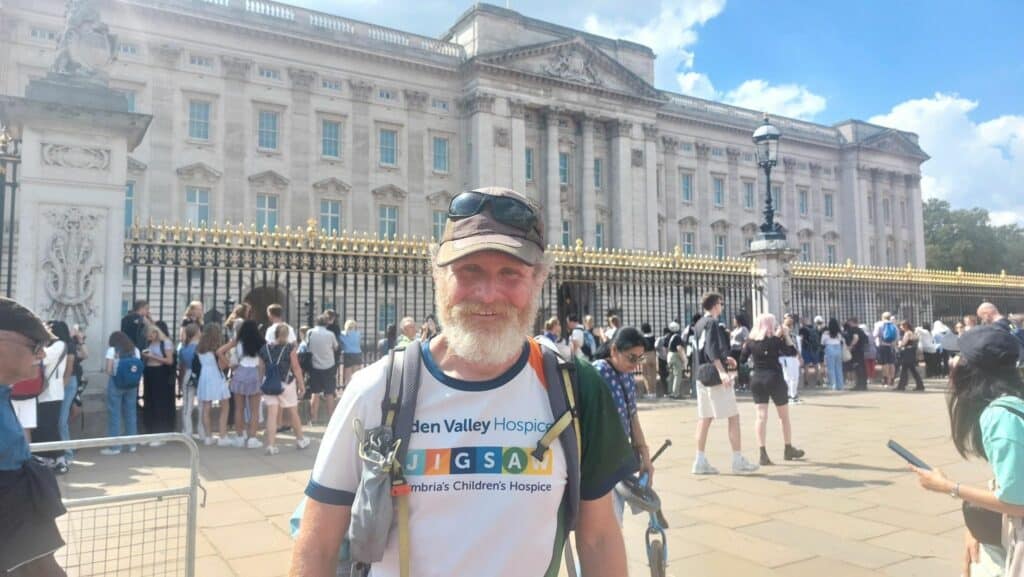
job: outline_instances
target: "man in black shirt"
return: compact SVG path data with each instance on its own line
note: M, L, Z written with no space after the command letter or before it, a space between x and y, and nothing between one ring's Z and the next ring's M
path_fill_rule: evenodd
M123 317L121 323L121 332L125 333L135 344L139 350L145 349L148 345L148 340L146 337L146 324L151 321L149 318L149 302L140 298L133 303L133 310Z
M846 323L846 328L844 337L850 349L852 357L851 363L856 374L856 384L853 390L867 390L867 374L864 354L867 343L868 335L858 326L858 319L855 317L850 317Z
M705 455L708 432L714 419L728 419L729 440L733 451L732 470L736 474L756 471L759 467L745 459L741 452L741 439L739 413L731 377L726 368L736 369L736 361L730 355L729 337L718 320L721 315L724 303L723 297L717 293L707 293L702 300L702 306L705 314L694 326L693 333L697 341L695 349L693 368L697 379L696 392L698 404L697 439L697 454L692 469L693 474L717 474L718 470L710 465Z

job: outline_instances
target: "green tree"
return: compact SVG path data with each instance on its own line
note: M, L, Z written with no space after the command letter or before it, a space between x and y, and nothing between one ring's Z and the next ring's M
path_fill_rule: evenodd
M952 209L947 201L930 198L924 205L924 228L927 264L930 269L955 270L958 266L969 272L998 273L1004 269L1009 274L1024 274L1024 229L1017 225L995 227L991 225L988 211L982 208Z

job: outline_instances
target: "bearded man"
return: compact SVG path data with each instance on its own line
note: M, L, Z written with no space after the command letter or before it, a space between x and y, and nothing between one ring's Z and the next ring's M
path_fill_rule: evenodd
M409 577L432 575L469 575L501 577L556 577L567 532L564 521L568 502L567 461L561 443L556 441L542 463L531 457L528 468L479 460L478 466L460 470L457 455L507 455L510 449L534 446L555 420L542 377L543 352L530 337L548 271L540 209L519 193L503 188L486 188L460 193L450 203L444 236L433 254L433 273L440 334L426 342L415 341L408 346L420 347L419 392L404 474L412 490L409 500ZM327 429L305 494L309 497L290 568L292 577L333 577L339 548L349 527L351 508L363 469L353 425L357 420L368 428L380 423L387 375L385 359L355 374ZM579 511L576 521L576 546L583 574L589 577L621 577L627 573L623 539L613 511L611 489L635 469L636 463L606 386L591 365L575 359L579 392L576 406L581 437ZM371 566L372 577L398 577L400 573L398 530L391 529L383 560Z

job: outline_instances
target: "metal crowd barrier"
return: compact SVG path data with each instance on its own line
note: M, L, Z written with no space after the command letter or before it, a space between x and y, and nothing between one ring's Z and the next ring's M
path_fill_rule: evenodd
M187 484L172 488L79 498L62 499L68 513L56 521L67 545L56 553L56 559L70 577L195 577L198 490L202 488L205 502L205 491L200 484L198 468L198 448L192 438L180 433L157 434L113 437L31 444L31 452L95 449L114 446L141 445L154 442L179 443L187 448L190 472Z

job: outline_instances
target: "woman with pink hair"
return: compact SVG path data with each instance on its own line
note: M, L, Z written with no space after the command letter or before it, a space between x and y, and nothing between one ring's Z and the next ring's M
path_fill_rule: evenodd
M784 456L785 460L800 459L805 452L792 446L792 434L788 408L789 396L779 360L779 356L793 356L798 353L788 329L783 325L778 327L774 315L765 313L758 316L748 339L744 344L741 354L740 363L746 363L749 358L753 360L753 371L750 388L757 409L756 432L760 450L760 464L764 466L773 465L766 451L766 424L769 399L775 404L782 426L785 445Z

